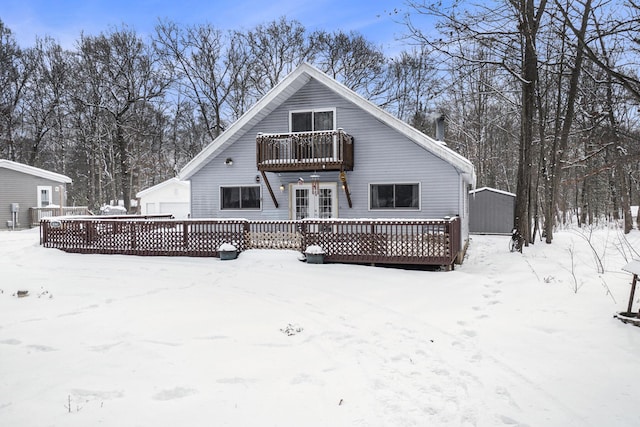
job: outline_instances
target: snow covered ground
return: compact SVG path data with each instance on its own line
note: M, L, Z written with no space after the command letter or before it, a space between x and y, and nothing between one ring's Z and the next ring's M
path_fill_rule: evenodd
M449 273L334 264L314 265L299 262L299 253L288 251L246 251L235 260L71 254L38 246L38 230L0 233L0 426L411 426L640 426L640 328L613 319L613 313L627 310L631 276L620 268L640 252L640 232L635 230L625 238L613 227L592 231L566 230L558 232L552 245L538 242L521 254L508 252L508 236L473 236L465 263ZM29 290L29 297L17 297L19 290ZM601 261L605 273L597 272Z

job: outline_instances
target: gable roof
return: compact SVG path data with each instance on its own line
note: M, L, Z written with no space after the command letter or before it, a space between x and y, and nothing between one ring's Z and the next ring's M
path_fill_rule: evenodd
M176 177L174 177L167 180L146 189L139 191L136 195L137 198L143 197L155 191L171 185L176 185L181 186L186 188L190 187L190 182L186 181L183 181Z
M24 164L3 159L0 159L0 168L4 168L31 175L61 183L72 183L72 179L67 176L45 170Z
M479 192L489 191L492 192L500 194L509 196L516 197L516 194L502 190L497 189L490 187L483 187L481 188L480 188L469 191L470 194L475 194Z
M188 179L202 168L220 152L237 140L252 126L256 124L288 99L312 79L317 80L334 92L351 102L433 154L449 163L461 172L467 182L475 186L476 176L473 164L467 159L440 142L428 136L374 104L307 63L303 63L288 75L247 111L223 133L205 148L183 167L180 173L180 179Z

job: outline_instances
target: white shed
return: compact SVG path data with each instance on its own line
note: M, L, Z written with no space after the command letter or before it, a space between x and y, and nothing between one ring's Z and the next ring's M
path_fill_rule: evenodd
M189 217L190 209L190 183L187 181L182 181L177 178L172 178L154 186L138 192L136 196L139 200L140 212L142 215L163 214L171 214L177 219L185 219Z

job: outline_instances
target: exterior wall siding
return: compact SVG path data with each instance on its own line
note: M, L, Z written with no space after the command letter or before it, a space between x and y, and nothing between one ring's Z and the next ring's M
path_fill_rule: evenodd
M18 221L14 228L30 228L29 208L37 206L37 186L50 186L52 189L52 204L60 204L59 197L60 192L55 191L55 187L62 186L62 191L66 191L65 184L46 179L5 168L0 168L0 230L4 230L9 229L7 222L12 220L12 215L10 209L11 203L19 203Z
M290 219L288 191L281 192L279 188L282 183L287 189L290 184L295 185L301 176L307 183L311 180L309 172L284 173L266 173L279 205L277 210L256 167L256 136L259 132L268 133L289 132L289 111L313 109L334 108L336 112L336 126L354 137L354 170L346 172L353 208L349 208L346 194L342 191L338 172L318 172L320 182L338 182L338 218L421 218L434 219L456 215L464 215L462 199L466 197L466 188L457 170L447 162L435 156L353 104L333 92L313 79L256 125L250 129L238 140L191 177L192 214L195 218L240 217L249 219L280 220ZM369 210L369 187L370 183L420 183L421 205L419 210ZM259 177L262 196L262 207L260 211L219 211L220 185L254 185ZM233 165L227 166L223 163L226 158L233 159Z
M515 205L515 197L511 195L496 192L488 189L483 189L469 196L470 211L469 220L470 233L483 233L510 234L514 225Z

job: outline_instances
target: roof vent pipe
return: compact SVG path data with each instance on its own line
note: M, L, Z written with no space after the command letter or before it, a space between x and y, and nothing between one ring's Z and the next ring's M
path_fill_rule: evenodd
M435 122L436 130L435 139L439 142L445 143L444 142L444 132L445 116L444 114L440 114L440 115L436 117Z

